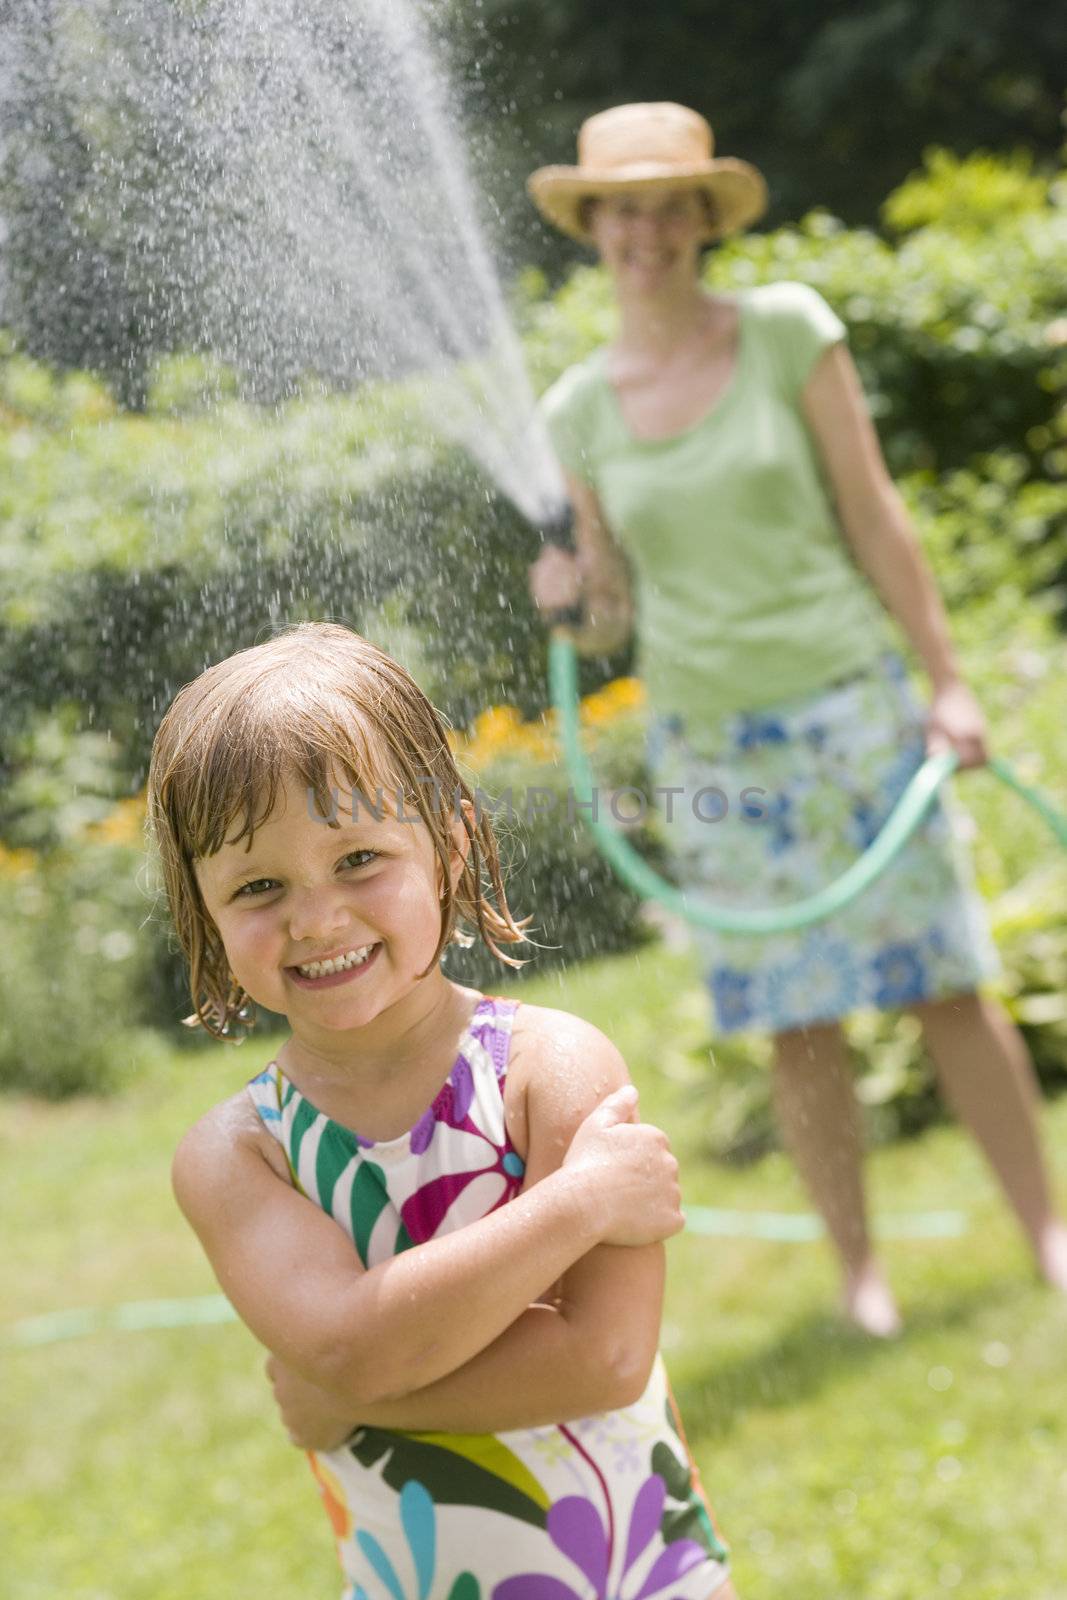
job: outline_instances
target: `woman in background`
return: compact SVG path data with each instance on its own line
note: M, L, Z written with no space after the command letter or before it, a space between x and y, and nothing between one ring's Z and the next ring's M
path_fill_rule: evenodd
M617 339L562 375L543 401L574 508L577 555L547 548L530 574L535 601L547 611L583 602L578 649L599 654L617 648L635 625L653 717L649 750L657 784L680 792L669 833L684 881L725 906L762 906L793 901L832 881L874 837L926 754L953 748L966 768L987 759L982 713L960 675L940 598L885 465L838 317L812 288L784 281L725 295L706 292L699 276L704 248L755 221L766 207L765 181L748 163L713 158L712 130L698 113L669 103L616 106L581 127L578 166L541 168L528 182L535 204L562 231L595 247L612 281L620 317ZM840 1020L858 1007L906 1008L918 1015L943 1094L983 1147L1050 1283L1067 1290L1067 1230L1056 1218L1037 1133L1035 1078L1023 1040L999 1005L978 990L996 962L981 908L941 807L935 807L893 866L850 908L804 931L760 938L698 935L719 1032L760 1029L773 1034L775 1100L784 1135L843 1266L846 1315L875 1336L897 1332L900 1316L870 1243L861 1173L861 1129ZM885 614L899 625L930 679L925 712L911 693ZM743 789L763 795L739 809ZM705 791L701 816L690 802Z

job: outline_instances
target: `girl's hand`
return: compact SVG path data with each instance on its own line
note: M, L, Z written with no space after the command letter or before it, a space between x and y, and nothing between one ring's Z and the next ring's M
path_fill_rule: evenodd
M350 1435L358 1424L356 1419L348 1419L343 1413L342 1403L322 1389L303 1378L276 1356L270 1355L264 1364L287 1435L293 1444L305 1450L327 1451L338 1448Z
M542 611L555 612L570 609L579 603L581 596L581 578L578 558L554 545L547 545L529 571L530 591L536 605Z
M600 1242L620 1246L638 1246L658 1243L684 1228L678 1181L678 1166L663 1130L637 1120L637 1089L627 1084L607 1097L578 1127L563 1162L564 1168L591 1178L598 1203L605 1209Z
M981 766L988 760L985 719L976 699L965 683L956 680L935 692L928 713L926 747L929 756L952 750L956 751L962 768Z

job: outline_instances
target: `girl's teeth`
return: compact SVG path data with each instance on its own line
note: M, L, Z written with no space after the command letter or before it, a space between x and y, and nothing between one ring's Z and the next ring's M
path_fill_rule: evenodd
M344 956L298 966L298 970L302 976L314 979L319 977L333 974L363 964L373 947L367 946L358 950L350 952Z

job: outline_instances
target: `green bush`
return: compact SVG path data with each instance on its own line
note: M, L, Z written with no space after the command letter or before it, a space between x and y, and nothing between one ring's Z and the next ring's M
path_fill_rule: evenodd
M210 661L300 617L341 617L391 645L460 726L503 700L534 716L545 703L545 636L526 595L525 571L539 538L458 448L430 438L422 402L412 385L370 386L353 397L309 391L273 409L238 400L230 373L202 357L170 356L150 374L146 413L125 414L91 375L52 372L5 344L0 361L0 845L38 852L30 883L4 877L0 890L11 916L33 909L29 934L4 953L2 1078L16 1082L39 1055L38 1083L73 1087L77 1038L183 1010L177 964L155 923L142 956L101 957L88 906L111 907L120 921L97 930L100 939L134 925L144 913L102 874L97 844L82 858L84 830L142 785L152 731L174 691ZM815 285L845 318L890 461L898 473L951 610L970 673L993 719L1040 782L1067 768L1062 711L1064 667L1052 631L1067 589L1067 346L1060 327L1067 226L1062 183L1046 183L1017 162L935 157L886 204L899 244L816 213L799 225L731 242L711 255L707 280L720 289L794 276ZM534 916L542 949L534 968L627 947L646 935L633 899L611 876L581 824L566 822L565 777L549 760L512 750L478 771L487 792L512 790L520 815L530 786L551 789L556 809L509 831L515 905ZM540 387L611 334L612 308L604 275L586 267L550 299L535 274L525 280L518 308L534 383ZM1046 1074L1062 1071L1063 1045L1053 1013L1063 917L1056 909L1006 926L1007 998L1029 1030ZM999 904L1048 846L1017 800L984 791L977 857L986 892ZM926 1094L905 1029L878 1051L885 1083L900 1058L886 1116L903 1125ZM597 754L605 784L633 782L640 768L639 734L604 727ZM82 1020L64 1033L50 987L49 940L71 966L69 1006ZM621 670L624 658L582 664L583 692ZM86 1083L108 1079L95 1045L83 1052ZM737 1069L739 1127L750 1125L742 1050ZM46 1015L54 1045L34 1044L37 1015ZM111 864L137 879L133 854ZM456 970L474 971L474 957L455 954ZM42 908L44 892L74 920Z
M268 413L225 399L212 414L200 414L197 385L211 374L168 372L164 416L112 415L72 422L45 370L32 412L25 398L27 364L15 356L21 409L0 417L0 610L0 766L18 766L17 748L42 714L73 704L81 725L106 730L116 742L128 787L139 785L158 714L176 690L210 661L262 638L265 630L306 617L334 616L369 630L408 630L434 696L460 721L503 692L533 710L544 692L544 637L525 592L525 567L537 550L537 536L508 504L488 493L476 467L454 447L428 444L415 402L402 389L352 398L307 397ZM193 386L192 413L177 415L179 376Z
M0 1086L58 1099L74 1093L111 1091L129 1081L156 1049L156 1035L148 1029L159 1022L161 950L165 937L161 923L151 921L151 907L145 891L143 854L137 846L81 841L75 849L56 850L43 857L10 853L0 859L0 916L6 929L18 931L0 942Z
M278 408L255 408L234 398L232 374L200 357L170 357L154 370L146 415L121 414L99 384L81 374L58 376L9 349L0 360L0 762L13 767L12 746L39 713L71 701L82 721L114 735L131 788L143 775L147 738L163 703L207 661L299 616L330 615L412 639L427 686L459 722L504 697L532 712L544 701L544 640L526 595L524 568L538 546L536 535L457 448L432 440L412 385L369 386L356 396L305 394ZM710 259L709 281L720 287L798 276L819 288L847 320L890 460L897 470L918 474L916 498L975 518L951 576L978 547L1024 566L1026 593L1063 584L1066 515L1062 482L1067 348L1047 336L1061 309L1067 215L1051 201L1056 188L1007 164L933 166L887 204L896 221L927 219L897 246L815 214L804 225L730 242ZM520 309L530 370L539 386L610 334L612 316L606 280L583 268L550 300L529 277ZM987 216L990 192L1017 197L998 229L974 228L966 219ZM1003 535L1005 550L984 541L989 524ZM582 682L591 688L604 668L593 665Z
M1008 155L975 150L963 158L948 149L934 148L925 153L923 167L898 186L881 207L883 220L893 232L902 233L928 226L949 228L964 236L1002 227L1006 222L1044 211L1052 197L1049 177L1034 172L1032 154L1024 149Z
M480 716L470 739L459 742L458 761L479 799L491 813L500 843L509 900L515 915L531 917L530 946L514 951L527 962L519 976L537 976L582 959L636 949L654 937L651 923L641 915L641 900L621 882L598 850L570 784L550 720L522 724L513 709L498 708ZM607 815L611 790L634 785L647 791L642 717L630 708L632 679L622 681L583 701L583 716L596 757L600 808ZM501 966L475 946L470 951L449 950L448 970L468 981L491 984L501 978ZM653 818L627 830L631 844L661 867L666 859Z

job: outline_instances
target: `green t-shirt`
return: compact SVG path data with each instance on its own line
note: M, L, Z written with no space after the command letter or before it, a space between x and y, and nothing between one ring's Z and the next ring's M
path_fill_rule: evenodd
M739 342L736 368L728 387L707 415L691 429L661 441L638 440L628 430L607 373L604 349L562 374L541 403L562 466L593 487L634 572L640 666L654 709L684 716L693 743L723 715L804 696L864 669L887 645L886 615L846 549L800 404L800 393L820 353L846 335L843 323L815 291L799 283L775 283L739 293Z

